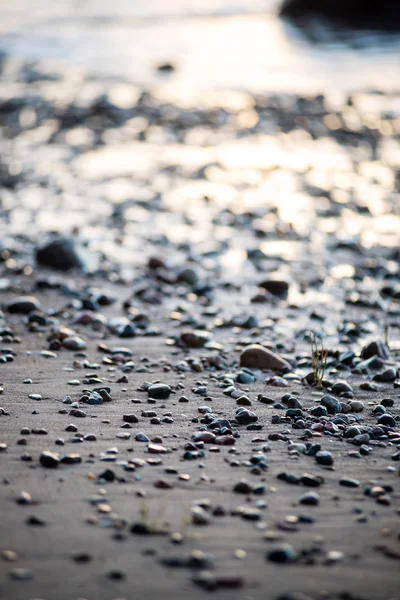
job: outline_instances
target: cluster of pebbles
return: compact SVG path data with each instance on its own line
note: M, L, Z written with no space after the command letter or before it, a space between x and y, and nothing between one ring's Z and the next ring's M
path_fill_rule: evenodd
M346 98L230 95L208 98L197 110L168 103L131 86L45 71L4 58L0 99L1 146L0 349L0 457L1 555L8 581L0 584L1 597L31 598L65 587L64 577L81 577L83 564L93 597L100 597L105 584L110 600L140 585L141 569L147 587L164 581L166 594L190 590L246 590L249 598L264 597L267 584L280 599L394 597L400 552L400 409L399 279L400 115L393 98L371 92ZM58 555L53 580L46 571L47 555ZM80 598L83 589L78 587L67 597Z

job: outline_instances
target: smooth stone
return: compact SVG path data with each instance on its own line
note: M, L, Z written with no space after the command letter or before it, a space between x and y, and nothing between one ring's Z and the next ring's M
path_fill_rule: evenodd
M320 451L315 455L316 461L317 463L324 466L329 466L333 465L334 460L332 455L330 452L326 451Z
M35 297L31 296L20 296L9 301L6 305L6 310L11 313L22 314L27 314L40 308L40 303Z
M211 519L210 515L200 506L196 506L191 508L191 519L193 524L198 525L206 525L210 523Z
M86 349L86 343L83 339L78 336L71 336L66 338L65 338L62 343L63 347L69 350L74 351L81 351Z
M392 428L396 426L396 421L394 417L392 415L388 414L383 414L378 420L378 424L383 425L385 425Z
M360 487L360 483L357 479L344 477L339 480L339 484L345 487L349 487L354 488Z
M60 459L59 455L47 450L43 451L40 457L40 464L45 467L48 468L57 468L60 463Z
M256 422L258 419L257 415L253 412L250 411L246 409L239 409L240 411L235 416L236 419L239 424L244 425L248 425L248 424Z
M204 346L204 345L211 340L212 336L210 332L203 330L186 330L181 333L180 338L181 342L187 347L192 348L200 348Z
M321 405L325 407L327 410L329 414L335 414L340 413L342 409L340 401L335 398L334 397L329 395L326 395L321 398Z
M314 506L319 504L320 499L319 495L315 492L307 492L300 497L299 502L300 504Z
M148 394L150 398L157 399L168 399L172 392L172 390L170 386L166 384L158 383L154 384L152 384L148 389Z
M253 486L251 486L246 480L242 480L235 484L233 488L233 492L243 494L249 494L253 492Z
M241 366L254 369L281 371L285 369L291 370L291 366L288 362L272 351L258 344L252 344L243 351L240 358L240 362Z

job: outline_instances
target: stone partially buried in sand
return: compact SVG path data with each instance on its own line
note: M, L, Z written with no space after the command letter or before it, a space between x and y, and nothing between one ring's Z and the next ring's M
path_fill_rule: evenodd
M290 369L290 364L277 354L266 348L258 344L252 344L243 351L240 358L240 362L241 366L253 369L280 371L286 369Z

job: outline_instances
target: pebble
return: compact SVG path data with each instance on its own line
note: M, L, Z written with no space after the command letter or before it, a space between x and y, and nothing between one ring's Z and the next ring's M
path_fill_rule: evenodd
M52 240L44 244L36 249L36 260L38 264L62 271L67 271L74 268L81 269L85 267L85 262L83 252L79 249L75 239L64 237Z
M180 338L181 343L185 346L189 348L199 348L203 347L210 341L212 337L210 332L202 330L186 330L181 333Z
M40 310L40 303L36 297L30 296L21 296L13 299L8 302L6 306L6 310L10 313L24 314L28 314L36 310Z
M329 414L333 415L341 412L342 410L341 404L339 400L338 400L332 396L328 395L324 395L321 399L321 405L325 407L327 410Z
M351 478L343 477L339 480L339 484L345 487L350 487L355 488L360 487L360 483L357 479Z
M191 510L191 519L193 524L198 525L207 525L211 522L211 518L207 511L202 508L203 507L198 506L194 506Z
M290 369L290 364L277 354L262 346L257 344L252 344L243 351L240 357L240 363L242 367L254 369L281 371L285 369Z
M60 459L59 455L50 451L46 450L41 453L40 458L40 464L45 467L48 468L57 468L60 463Z
M334 461L333 456L330 452L326 451L320 451L316 453L315 458L317 463L324 466L329 466L333 465Z
M233 490L234 493L245 494L249 494L253 492L253 486L243 479L234 485Z
M147 391L150 398L162 400L168 399L172 392L172 390L170 386L166 384L158 383L157 383L150 386Z
M12 579L16 581L29 581L33 579L33 571L27 568L13 568L9 573L9 577Z
M292 563L297 560L297 554L293 546L287 543L284 543L267 552L266 558L271 562L283 564Z
M315 492L307 492L300 497L299 502L301 504L305 505L314 506L319 504L320 500L319 494Z

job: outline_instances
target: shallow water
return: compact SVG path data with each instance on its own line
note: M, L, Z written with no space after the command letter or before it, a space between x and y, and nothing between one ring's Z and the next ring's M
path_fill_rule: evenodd
M0 7L0 47L21 58L59 61L69 66L81 67L92 73L127 78L141 85L158 86L169 94L189 96L210 88L243 88L255 91L317 92L335 89L348 90L364 88L390 90L395 88L400 80L400 38L370 33L345 35L316 25L310 28L309 39L277 18L278 0L173 0L121 0L111 3L104 0L60 0L56 2L45 0L16 0L11 3L4 2ZM156 65L171 61L176 67L174 74L168 76L157 74Z

